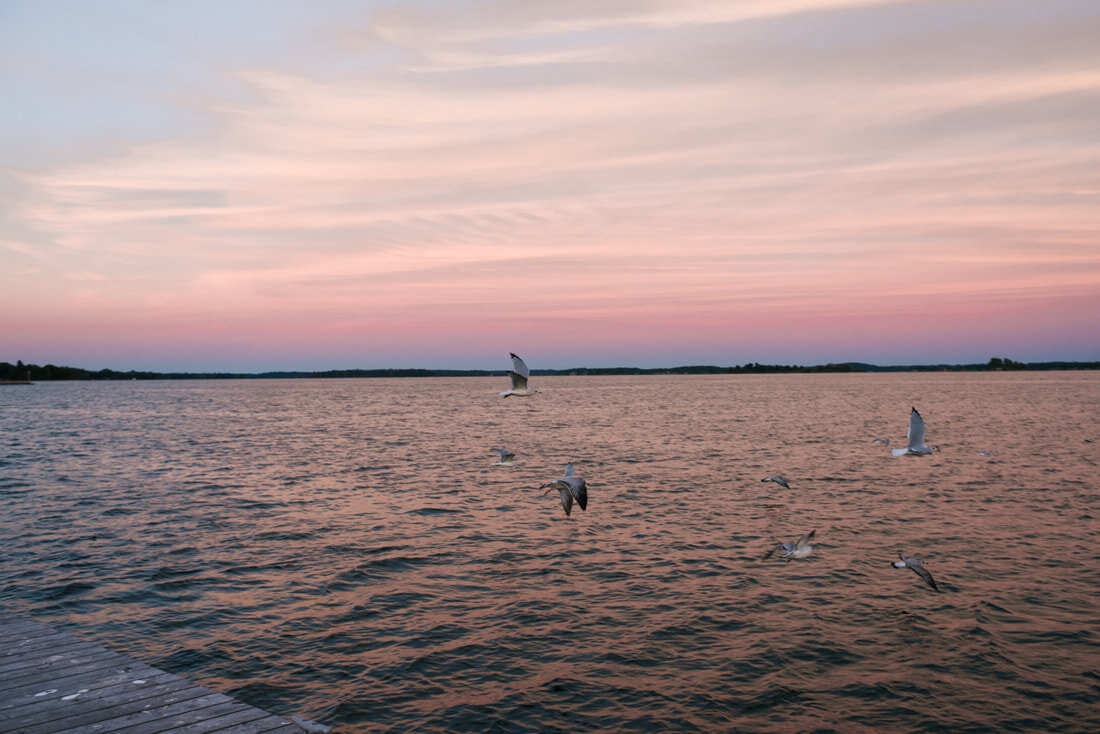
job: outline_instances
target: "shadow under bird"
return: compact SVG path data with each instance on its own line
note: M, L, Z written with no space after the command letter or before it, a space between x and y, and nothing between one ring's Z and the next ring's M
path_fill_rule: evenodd
M925 423L916 408L912 406L910 415L907 436L907 447L903 449L892 449L891 454L896 457L909 455L913 456L930 455L936 447L929 447L924 444L925 428Z
M811 555L814 547L809 541L813 540L815 535L816 530L813 530L808 533L801 536L795 541L779 543L761 559L766 560L782 552L782 558L788 562L792 558L804 558Z
M570 516L573 503L575 499L582 511L586 510L588 500L586 483L584 479L574 475L574 466L569 462L562 477L554 481L542 485L539 489L544 490L544 496L554 489L559 491L561 503L566 515Z
M529 369L523 360L514 353L509 353L513 363L513 369L507 372L511 379L511 390L499 392L498 395L502 397L515 396L529 396L537 393L538 389L528 388L528 379L530 375Z
M901 560L892 562L892 566L896 568L903 568L907 567L914 571L930 588L938 591L938 586L930 573L917 558L908 557L899 552L899 557Z
M498 461L494 462L491 466L511 466L515 465L515 454L503 448L495 448L490 450L496 453L499 455Z
M761 482L772 482L776 483L785 488L790 489L790 485L783 477L776 475L772 475L761 479Z

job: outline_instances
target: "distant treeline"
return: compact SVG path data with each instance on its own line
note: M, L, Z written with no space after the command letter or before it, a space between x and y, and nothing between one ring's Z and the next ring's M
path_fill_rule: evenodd
M358 369L315 371L278 371L258 373L206 373L99 370L95 371L73 367L26 364L17 360L17 364L0 361L0 381L101 380L133 380L339 378L465 377L503 375L505 370L381 369ZM845 363L808 366L749 363L739 366L692 365L667 368L647 368L625 367L599 368L579 367L561 370L531 370L534 375L612 375L835 373L873 372L937 371L1067 370L1100 369L1100 362L1069 362L1065 361L1024 363L1001 357L993 357L987 363L959 365L940 364L935 365L883 366L861 363Z

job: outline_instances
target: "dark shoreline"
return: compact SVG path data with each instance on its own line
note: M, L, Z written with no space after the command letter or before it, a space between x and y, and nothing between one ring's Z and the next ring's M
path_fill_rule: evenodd
M108 369L94 371L81 368L50 365L41 366L24 364L20 361L15 365L0 361L0 384L29 384L33 381L93 380L268 379L466 377L504 376L506 370L461 370L400 368L392 369L353 369L318 371L272 371L256 373L119 371ZM1004 358L992 358L988 363L885 366L854 362L836 363L815 366L748 364L737 366L694 365L662 368L617 367L605 368L579 367L559 370L533 369L531 375L544 376L706 374L774 374L825 373L926 372L1046 371L1055 370L1100 370L1100 362L1072 362L1062 361L1023 363Z

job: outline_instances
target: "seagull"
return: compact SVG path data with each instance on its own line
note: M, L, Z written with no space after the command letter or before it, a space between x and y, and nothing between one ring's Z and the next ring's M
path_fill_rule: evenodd
M918 559L905 556L899 552L899 558L902 560L892 562L892 567L899 568L909 567L931 588L938 591L938 588L930 572L926 570Z
M767 482L769 481L774 482L785 488L790 489L790 484L782 477L777 475L773 475L764 478L759 481L763 482Z
M912 406L909 418L909 424L907 436L908 442L906 449L891 449L892 456L916 455L917 456L930 454L939 447L924 446L925 425L923 420L916 408Z
M587 501L587 487L584 479L574 476L574 467L570 461L566 467L562 477L554 481L542 485L539 489L544 490L544 496L554 489L559 491L562 506L566 515L570 516L574 498L582 509L586 511Z
M490 450L499 454L499 460L491 465L493 466L511 466L515 465L515 455L514 453L502 448L495 448Z
M811 555L814 546L810 545L808 541L813 540L816 530L813 530L808 533L803 535L795 541L791 542L782 542L778 544L761 559L766 560L781 551L784 552L783 559L788 562L792 558L804 558Z
M978 456L983 456L987 457L994 456L995 452L983 449L978 452Z
M501 397L516 396L531 396L539 391L532 388L528 388L527 384L530 373L529 369L523 360L514 353L509 353L513 363L513 370L508 371L511 381L512 386L510 390L498 393Z
M881 444L885 446L885 447L889 447L890 442L890 438L877 438L872 441L872 444Z

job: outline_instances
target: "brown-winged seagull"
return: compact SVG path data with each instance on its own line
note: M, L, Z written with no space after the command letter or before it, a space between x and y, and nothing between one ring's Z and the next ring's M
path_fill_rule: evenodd
M808 533L803 535L793 542L782 542L778 544L765 555L762 560L766 560L776 554L783 552L782 558L788 562L792 558L804 558L811 555L814 546L810 545L809 541L813 540L816 530L813 530Z
M562 506L567 516L571 514L574 499L582 510L586 510L587 502L587 488L585 480L574 475L574 468L571 462L567 466L562 477L554 481L542 485L539 489L544 490L544 496L554 489L558 489Z
M926 570L918 559L912 557L908 557L899 552L899 561L892 562L892 566L896 568L903 568L907 567L914 571L927 585L933 589L938 591L937 585L929 571Z
M891 452L894 457L909 455L914 456L930 455L937 447L929 447L924 444L925 428L924 422L916 408L912 406L910 415L907 436L907 447L903 449L892 449Z
M523 360L514 353L509 353L513 363L513 370L508 371L511 381L512 386L510 390L498 393L501 397L516 396L531 396L539 391L533 388L528 388L528 380L530 373L529 369Z
M498 461L494 462L491 466L511 466L515 465L515 454L507 449L501 448L495 448L491 450L499 455Z

